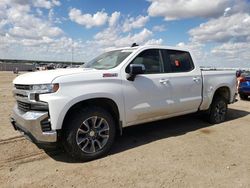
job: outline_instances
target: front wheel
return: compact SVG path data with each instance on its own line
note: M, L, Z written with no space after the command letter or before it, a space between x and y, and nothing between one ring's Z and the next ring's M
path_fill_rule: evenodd
M226 117L227 111L228 108L226 99L223 97L218 96L214 98L212 103L210 107L208 119L209 123L213 124L217 124L225 121Z
M112 145L114 141L115 135L115 124L113 119L111 115L105 110L101 108L97 107L85 107L87 108L79 109L74 112L71 116L67 121L65 125L63 142L64 140L64 147L67 152L73 157L85 161L87 161L95 159L107 154Z

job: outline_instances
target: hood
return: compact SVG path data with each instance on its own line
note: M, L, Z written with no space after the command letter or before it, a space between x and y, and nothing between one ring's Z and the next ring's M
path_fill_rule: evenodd
M23 84L27 85L36 84L47 84L52 83L53 80L58 77L66 75L77 74L85 72L93 71L93 69L83 68L71 68L67 69L58 69L54 70L42 71L27 73L21 75L14 79L13 83L16 84Z

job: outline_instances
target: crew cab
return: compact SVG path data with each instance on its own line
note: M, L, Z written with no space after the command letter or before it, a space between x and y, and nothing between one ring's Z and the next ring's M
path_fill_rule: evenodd
M104 53L87 63L82 68L70 69L61 69L22 74L13 81L14 87L13 91L16 101L11 120L13 127L26 135L29 139L42 148L58 144L62 145L69 154L84 161L95 159L107 154L112 145L117 134L122 134L123 127L125 127L201 111L205 112L210 123L220 123L225 121L228 104L235 102L236 92L236 80L235 71L204 70L200 69L196 61L192 60L191 54L186 50L177 48L160 46L137 46L117 49Z

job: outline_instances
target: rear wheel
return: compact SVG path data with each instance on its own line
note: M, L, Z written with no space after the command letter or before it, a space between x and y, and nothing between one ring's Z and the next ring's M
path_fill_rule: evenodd
M248 95L242 94L240 94L240 98L243 100L247 100L248 99Z
M212 103L210 107L208 119L209 123L213 124L217 124L225 121L227 112L227 102L225 98L220 96L218 96L214 98Z
M115 135L115 124L113 119L111 115L105 110L101 108L97 107L89 107L82 109L78 109L67 121L65 125L64 134L64 147L67 152L73 157L85 161L87 161L95 159L107 154L112 145L114 141Z

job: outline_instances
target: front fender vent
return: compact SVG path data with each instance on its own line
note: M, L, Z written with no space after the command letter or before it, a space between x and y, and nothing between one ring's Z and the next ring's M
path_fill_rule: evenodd
M42 121L41 122L41 128L43 132L46 132L51 131L51 124L49 120L50 119L46 119Z

